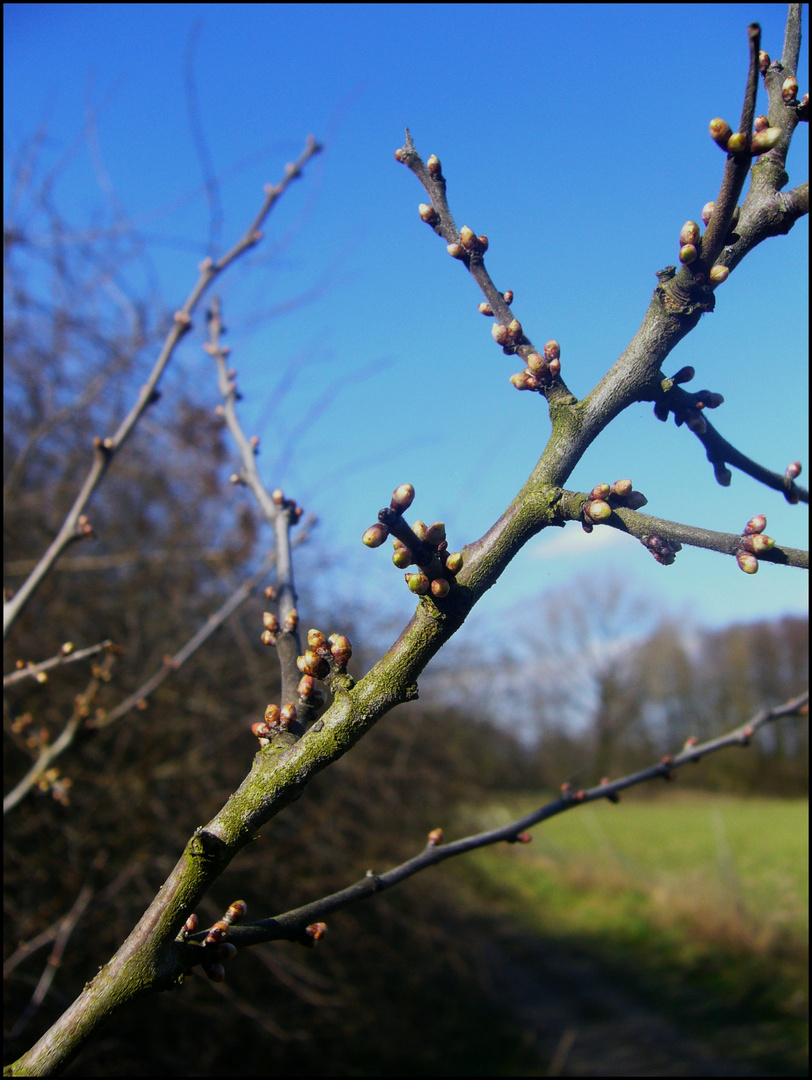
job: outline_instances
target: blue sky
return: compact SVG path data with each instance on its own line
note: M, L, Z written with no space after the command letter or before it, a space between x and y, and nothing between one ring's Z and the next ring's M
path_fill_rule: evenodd
M496 284L515 291L514 311L534 341L560 340L564 378L579 397L590 390L637 330L661 267L676 262L680 226L716 194L725 158L706 134L712 116L738 121L746 72L746 24L760 21L766 51L780 56L786 5L540 5L9 4L5 6L5 162L38 125L47 123L50 159L65 157L54 196L74 228L112 219L108 182L131 224L148 242L150 263L170 310L183 303L206 249L211 222L184 88L184 56L192 36L200 118L222 205L221 250L239 237L260 205L264 183L275 182L312 132L327 148L269 219L265 244L218 283L241 389L246 430L261 435L263 476L321 516L321 535L342 561L347 595L360 575L386 608L407 615L414 603L385 552L364 550L359 538L398 483L416 487L415 517L445 520L452 549L479 537L501 513L536 462L550 431L544 401L508 384L517 365L494 345L473 282L416 213L423 191L393 155L408 124L421 154L441 157L454 219L490 236L487 264ZM789 235L763 244L717 292L717 308L671 356L668 374L690 362L701 385L726 396L712 420L733 443L775 469L799 458L807 471L807 233L804 221ZM587 537L576 524L530 542L469 620L480 632L489 617L581 574L620 574L660 607L711 625L807 610L806 575L765 564L753 578L719 555L688 548L665 569L636 543L600 527ZM735 471L731 488L719 488L697 440L641 405L628 410L584 457L568 486L584 490L628 475L648 497L651 514L724 531L739 531L754 513L767 514L769 535L790 546L807 547L807 513ZM177 356L179 368L216 405L214 375L200 347L206 329L200 317ZM790 187L806 178L808 129L800 125L789 162ZM254 316L316 288L313 301L271 321ZM274 387L295 356L301 360L283 405L274 402ZM88 102L97 115L95 142L84 134ZM135 267L121 283L134 294L145 284ZM172 401L165 397L152 416L171 423Z

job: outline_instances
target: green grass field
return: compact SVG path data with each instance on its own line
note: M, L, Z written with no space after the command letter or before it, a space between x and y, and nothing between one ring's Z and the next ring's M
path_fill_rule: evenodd
M667 1014L718 1045L721 1053L734 1039L738 1054L766 1072L792 1074L806 1073L807 1036L808 888L808 802L801 800L760 799L684 792L674 789L653 798L626 792L620 804L595 803L573 809L533 829L532 844L503 845L474 854L464 872L493 907L530 931L598 961ZM504 823L549 800L542 796L512 796L469 813L465 826L480 829Z

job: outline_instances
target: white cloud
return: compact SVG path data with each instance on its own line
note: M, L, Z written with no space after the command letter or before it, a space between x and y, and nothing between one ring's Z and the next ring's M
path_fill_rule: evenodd
M634 537L613 528L597 526L591 534L587 534L580 527L568 526L561 530L546 530L541 540L529 549L530 558L543 559L562 557L574 558L592 555L598 549L603 550L639 543Z

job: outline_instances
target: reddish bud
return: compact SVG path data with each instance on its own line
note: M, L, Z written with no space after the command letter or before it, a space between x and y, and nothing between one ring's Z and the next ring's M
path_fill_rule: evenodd
M441 172L441 165L440 161L436 155L431 154L426 163L428 171L434 177L438 176Z
M507 290L503 295L504 302L509 305L512 304L514 298L514 294L513 290Z
M474 231L467 226L462 226L459 234L460 238L460 242L465 249L470 252L476 251L478 247L478 240Z
M527 367L533 374L540 375L546 374L548 367L546 362L537 352L531 352L526 358Z
M430 587L432 595L436 598L442 598L448 595L450 588L449 582L443 578L439 578L432 581Z
M512 340L517 340L523 336L523 332L522 327L519 321L514 318L508 325L507 330L509 335Z
M239 922L247 913L248 907L246 901L239 900L232 903L227 910L224 916L224 920L230 923Z
M499 345L504 346L510 342L511 336L507 327L500 323L495 323L492 327L491 333L494 339Z
M770 127L753 135L751 141L751 152L755 155L759 155L767 152L773 149L779 142L782 132L781 127Z
M732 130L727 122L720 118L715 118L710 122L709 129L712 138L722 149L727 150L728 142L732 133Z
M437 220L437 215L433 206L429 204L421 203L418 208L419 215L424 222L432 224Z
M492 317L493 315L493 311L490 305L486 302L483 302L478 305L478 309L481 314L485 316Z
M464 257L465 252L463 247L458 243L454 242L447 245L448 252L454 259L460 259Z
M489 244L488 237L484 235L480 235L476 238L478 239L480 251L483 253L488 250Z
M278 632L279 628L279 623L277 617L272 613L268 612L264 612L262 618L264 628L274 633Z
M199 922L198 916L193 912L187 919L184 925L182 933L185 936L196 932L198 928Z
M763 554L772 549L775 545L775 540L765 534L757 534L749 538L752 545L752 550L754 554L759 555Z
M307 634L307 639L308 645L311 649L316 650L323 648L326 644L326 640L323 634L318 629L310 629Z
M438 521L429 526L426 532L425 539L427 543L436 546L446 539L446 533L445 526L443 522Z
M517 834L515 839L517 843L527 844L532 842L532 835L529 831L524 831Z
M766 72L770 65L771 61L769 56L766 51L761 50L759 53L759 69L762 74Z
M590 493L590 497L593 499L600 500L605 499L610 493L610 485L604 483L595 485Z
M264 720L266 724L273 725L279 722L280 716L280 708L275 704L271 703L266 708L264 715Z
M730 272L728 267L720 264L716 264L711 268L709 276L712 283L716 285L720 284L727 280Z
M709 223L715 208L715 201L709 201L702 209L701 215L703 223L707 226Z
M367 546L371 548L376 548L384 543L389 534L388 528L384 524L376 523L365 531L362 537L362 542Z
M319 940L325 936L327 932L327 925L321 921L308 926L305 931L306 935L315 942Z
M330 643L331 653L336 663L340 667L345 667L352 655L352 650L350 640L345 636L336 634L331 636Z
M786 468L785 475L790 479L795 479L800 475L802 468L800 461L794 461Z
M443 828L435 828L429 832L427 840L427 846L438 846L442 841L443 833Z
M755 555L748 552L739 552L736 557L739 568L744 572L748 574L755 574L758 570L758 561Z
M261 644L268 646L272 646L276 644L276 636L272 631L265 629L261 635Z
M559 343L556 340L552 339L545 344L543 352L544 353L544 357L548 362L560 359L561 351Z
M744 530L742 535L751 535L763 533L764 529L766 528L767 522L766 516L762 514L758 514L749 520Z
M411 506L415 496L415 491L412 485L407 483L399 485L393 493L390 505L393 510L402 513Z
M560 360L556 359L552 359L549 364L549 368L550 374L554 377L556 377L560 374L561 368Z
M754 125L754 129L756 133L764 131L770 126L768 118L763 115L755 116Z
M405 158L405 155L402 148L395 149L394 155L395 159L399 162L404 162Z
M797 99L798 87L798 83L795 77L791 76L783 81L781 92L782 99L785 104L789 104Z
M631 493L633 485L631 479L622 479L614 482L611 487L611 493L616 496L624 499Z
M533 390L537 389L537 385L535 379L529 378L525 372L517 373L510 377L511 384L519 390Z
M302 701L307 702L311 699L315 691L315 682L312 676L304 674L297 685L297 694Z
M689 220L683 226L680 232L680 245L695 245L699 242L700 234L699 226L695 221Z
M297 628L299 621L298 609L292 608L286 615L284 619L283 628L284 632L289 633L293 633Z
M290 724L295 722L297 718L297 709L294 703L287 703L281 708L280 721L280 725L283 729L287 729L290 725Z

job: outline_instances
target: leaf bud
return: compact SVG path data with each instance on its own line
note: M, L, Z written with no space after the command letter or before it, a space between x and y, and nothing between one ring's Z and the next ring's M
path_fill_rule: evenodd
M483 302L478 305L478 309L481 314L485 316L492 317L494 313L490 305L486 302Z
M767 152L773 149L779 142L782 132L782 128L778 127L770 127L753 135L751 141L751 150L754 155L759 155Z
M464 248L458 243L454 242L447 245L448 252L454 259L460 259L464 257Z
M732 475L730 471L726 466L724 462L717 461L713 463L715 478L720 485L726 487L730 486L732 479Z
M509 305L512 304L514 298L514 294L513 290L507 290L503 295L504 302Z
M408 548L404 547L399 547L394 552L392 556L392 561L394 565L400 569L404 569L410 565L414 560L412 554Z
M785 104L789 104L797 99L798 87L798 83L795 77L791 76L783 81L781 92L782 99Z
M227 910L223 920L231 924L241 921L247 913L248 907L246 901L239 900L232 903Z
M532 842L532 834L527 831L522 831L515 836L515 841L519 843L526 844Z
M552 339L545 344L543 352L545 358L548 362L560 359L561 352L559 343L556 340Z
M692 263L696 260L698 254L696 246L693 244L685 244L680 248L679 255L679 260L681 264L688 265Z
M709 276L712 284L717 285L726 281L730 273L729 268L721 264L716 264L711 268Z
M512 375L509 381L519 390L530 390L537 389L534 378L532 380L523 372Z
M405 162L405 156L403 148L399 148L394 151L394 155L395 159L399 162Z
M495 323L492 327L491 332L494 339L499 345L504 346L508 344L510 340L510 335L507 327L500 323Z
M352 649L350 641L346 636L336 634L330 636L331 653L337 665L344 669L352 655Z
M759 65L759 69L762 74L766 72L770 65L771 61L769 55L766 51L761 50L758 57Z
M746 552L739 552L736 557L739 568L744 572L748 574L755 574L758 570L758 561L755 555L745 551Z
M327 932L327 925L321 921L308 926L305 931L306 935L315 942L319 940L325 936Z
M297 718L297 709L294 703L287 703L281 708L280 725L283 729L289 728L290 724L295 722Z
M184 924L182 935L184 938L189 935L197 931L199 923L198 917L196 913L191 913Z
M423 221L429 224L433 224L437 219L437 215L433 206L429 204L421 203L418 208L419 215Z
M775 545L775 540L765 534L756 534L750 538L752 546L753 553L757 555L763 554L772 549Z
M442 598L446 596L450 590L449 582L443 578L439 578L432 581L430 587L432 595L437 598Z
M701 213L703 223L707 226L709 223L715 208L715 201L709 201L704 206Z
M728 123L720 118L714 118L710 123L709 128L711 137L722 149L727 150L728 144L732 131Z
M785 475L790 479L795 479L800 475L802 468L800 461L792 461L785 471Z
M463 558L461 552L455 552L448 555L445 565L445 569L452 574L456 575L462 567L463 563Z
M560 360L556 359L552 359L549 364L549 369L550 373L554 378L560 374L561 368Z
M427 528L425 524L422 520L418 519L412 524L412 530L419 540L426 540Z
M283 627L284 632L288 633L292 633L296 630L299 620L298 609L292 608L285 617Z
M763 533L764 529L766 528L767 522L766 516L762 514L758 514L749 520L744 530L742 535L751 535Z
M610 485L602 483L595 485L590 493L590 498L597 500L605 499L609 495L611 490ZM630 481L629 484L631 486Z
M511 339L516 340L522 337L523 333L522 327L519 321L514 318L508 325L507 330Z
M757 133L766 130L770 126L768 118L763 115L755 116L754 125L754 131Z
M272 496L271 496L273 504L278 508L283 507L285 500L284 495L281 489L276 489L272 492Z
M268 612L264 612L262 618L264 628L274 633L278 632L279 628L278 618L272 613Z
M307 702L312 698L315 690L315 682L312 676L304 674L297 685L297 692L298 696L302 701Z
M272 602L277 599L277 594L276 590L274 586L267 586L263 592L264 597L268 600Z
M411 506L415 496L415 490L411 484L406 483L400 485L394 490L390 504L391 508L397 512L402 513Z
M631 479L622 479L614 482L611 487L611 494L624 499L630 495L633 487Z
M728 152L734 154L739 154L748 149L748 137L745 133L739 132L735 132L728 138L727 148Z
M435 154L431 154L426 163L428 171L431 175L435 177L441 174L441 164L439 159Z
M376 523L365 531L362 537L362 542L367 546L371 548L376 548L384 543L389 534L388 528L384 524Z
M612 515L612 508L608 503L601 499L594 499L585 506L585 511L594 522L606 521Z
M430 583L429 579L425 574L415 573L405 574L405 580L410 590L417 595L421 596L427 594L430 589Z
M280 708L275 704L271 703L266 708L264 715L264 720L267 725L272 726L278 723L280 718Z
M467 226L462 226L459 234L460 242L465 249L470 252L475 252L478 248L478 240L474 231Z
M437 521L428 527L425 538L426 542L434 546L436 546L446 539L446 532L444 522Z
M699 242L700 234L699 226L695 221L689 220L683 226L680 232L680 245L695 245Z
M429 832L427 840L427 846L436 846L442 842L443 832L442 828L435 828Z
M536 352L531 352L526 358L527 366L532 373L539 375L547 374L548 368L546 361Z
M270 741L269 737L272 733L268 725L264 723L264 720L251 725L251 730L254 736L258 738L261 747L269 745Z
M485 235L479 235L477 238L479 243L479 247L480 251L484 254L488 250L489 244L488 237Z
M260 640L263 645L272 646L276 644L276 634L267 629L262 632Z

